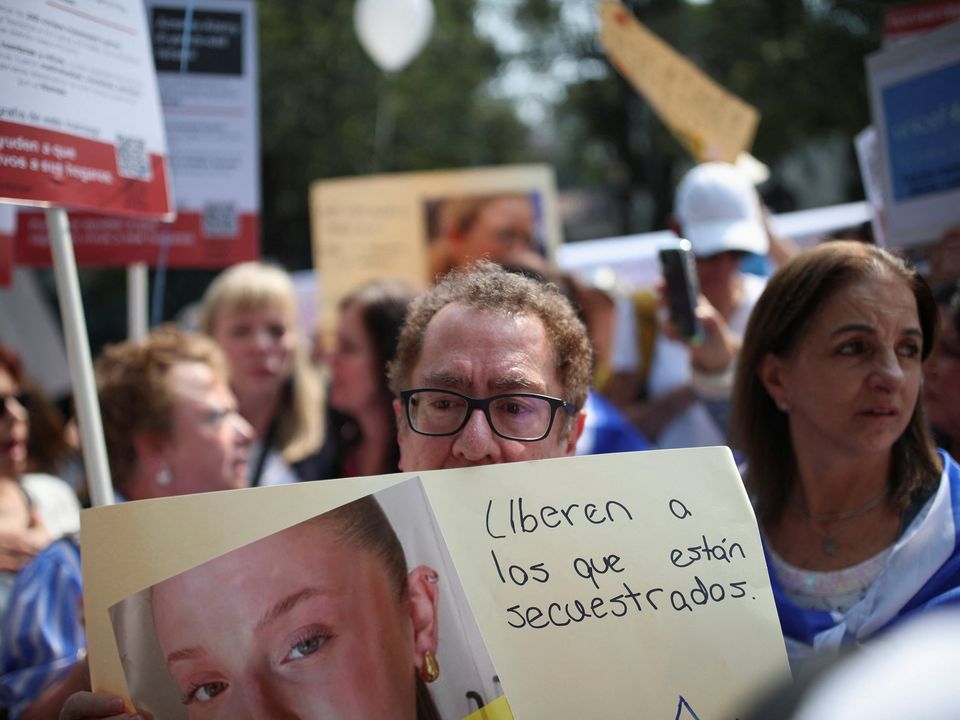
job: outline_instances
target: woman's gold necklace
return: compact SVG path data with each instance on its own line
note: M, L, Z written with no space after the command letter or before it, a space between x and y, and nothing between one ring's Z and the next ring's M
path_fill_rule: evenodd
M863 516L880 505L890 495L890 488L886 487L883 492L859 508L853 510L836 513L811 513L794 503L789 504L791 508L805 519L812 530L821 537L822 541L821 547L824 553L829 556L835 556L839 548L835 537L836 533L820 529L815 522L823 522L841 524Z

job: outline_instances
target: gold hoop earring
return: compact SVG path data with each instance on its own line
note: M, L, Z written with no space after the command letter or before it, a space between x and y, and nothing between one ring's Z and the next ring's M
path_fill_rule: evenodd
M423 663L419 673L420 679L427 683L433 683L440 677L440 669L438 661L434 653L430 651L425 651L423 659Z

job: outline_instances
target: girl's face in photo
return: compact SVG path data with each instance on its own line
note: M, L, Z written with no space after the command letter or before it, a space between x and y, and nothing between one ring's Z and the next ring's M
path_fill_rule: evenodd
M343 541L334 522L311 520L226 554L153 587L152 598L155 630L168 668L178 684L191 720L282 717L338 719L415 718L415 674L424 652L436 647L435 605L425 604L415 591L402 597L379 556Z
M532 248L536 218L532 200L524 197L506 196L492 199L479 210L474 220L457 238L452 248L456 265L461 265L476 259L486 258L498 263L515 253Z
M226 355L229 367L231 385L241 402L278 393L293 371L293 359L296 341L296 335L288 315L280 305L269 304L251 309L228 308L218 312L212 335Z

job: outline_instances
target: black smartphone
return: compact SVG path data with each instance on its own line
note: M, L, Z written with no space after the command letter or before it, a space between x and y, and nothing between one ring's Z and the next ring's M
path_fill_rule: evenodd
M659 248L659 258L662 272L666 285L666 292L671 320L678 329L682 339L696 342L702 339L702 328L696 317L694 312L699 294L699 285L694 254L688 240L680 239L677 243Z

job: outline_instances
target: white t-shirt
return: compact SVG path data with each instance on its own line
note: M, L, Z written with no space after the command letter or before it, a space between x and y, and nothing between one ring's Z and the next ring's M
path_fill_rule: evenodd
M27 473L20 478L22 486L37 509L41 519L55 539L65 535L79 532L80 526L79 518L81 507L74 490L64 481L54 476L43 473Z
M704 404L698 401L677 417L662 430L656 441L659 448L678 448L721 445L726 445L725 433L712 417ZM652 364L648 379L649 397L655 398L690 382L691 373L689 351L684 344L658 335L654 350ZM767 278L743 273L743 302L726 322L735 335L743 336L753 307L765 288Z

